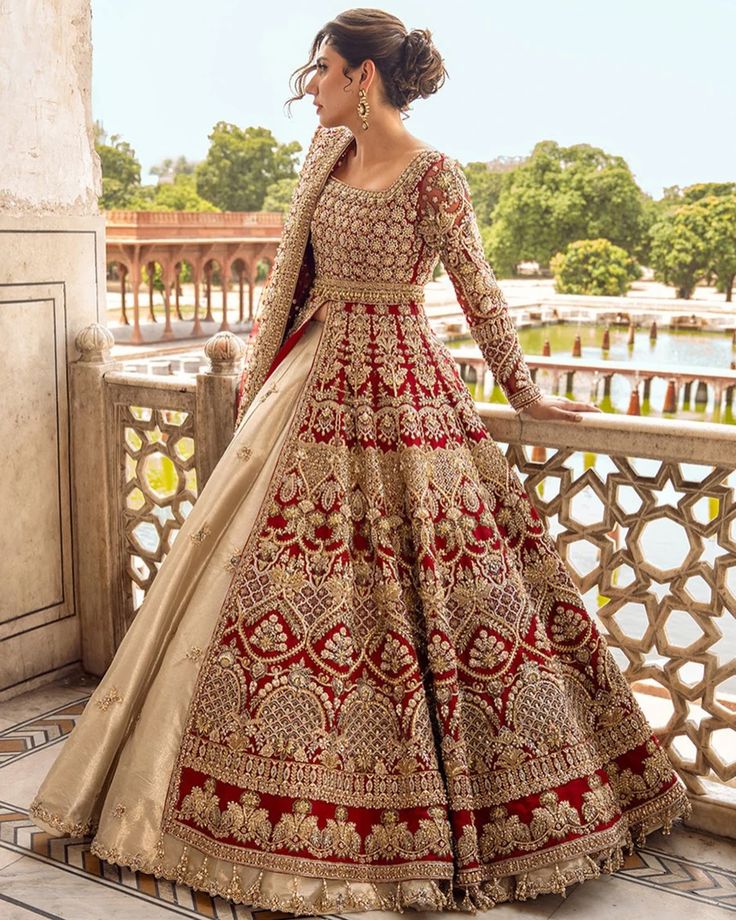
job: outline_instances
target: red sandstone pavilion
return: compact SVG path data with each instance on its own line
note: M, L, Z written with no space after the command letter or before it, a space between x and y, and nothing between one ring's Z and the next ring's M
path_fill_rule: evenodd
M165 324L161 339L175 339L171 321L171 292L173 288L176 317L182 320L179 303L179 273L185 263L190 266L194 290L194 315L191 336L201 337L212 333L201 326L202 321L215 321L211 311L212 271L218 265L221 284L223 311L219 331L230 330L227 311L228 292L234 274L237 280L239 295L238 322L244 322L244 290L248 289L248 320L253 320L254 294L258 262L265 261L272 265L283 226L283 215L279 212L154 212L113 210L106 212L106 254L108 267L117 263L121 287L121 323L130 324L126 306L126 290L130 284L133 298L133 327L130 343L145 342L140 327L140 289L143 267L146 266L149 279L149 318L153 319L153 276L156 262L161 266L165 312ZM200 295L204 284L206 315L200 318Z

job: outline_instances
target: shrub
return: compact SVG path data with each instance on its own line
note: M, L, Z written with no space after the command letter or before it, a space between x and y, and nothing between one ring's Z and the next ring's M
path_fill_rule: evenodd
M604 238L579 240L569 244L563 252L558 252L549 263L555 278L555 290L559 293L614 296L626 294L632 282L641 276L641 268L633 258L623 249Z

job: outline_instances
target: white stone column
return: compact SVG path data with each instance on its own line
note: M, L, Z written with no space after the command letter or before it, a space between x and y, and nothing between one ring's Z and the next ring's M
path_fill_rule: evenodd
M92 322L105 322L104 221L96 204L101 185L99 162L94 150L91 104L91 17L89 0L0 0L0 124L3 128L0 149L0 383L3 410L0 414L0 548L0 700L77 671L81 663L80 611L85 602L78 574L78 548L88 537L77 529L73 499L72 443L74 427L68 365L78 357L74 343L77 333Z

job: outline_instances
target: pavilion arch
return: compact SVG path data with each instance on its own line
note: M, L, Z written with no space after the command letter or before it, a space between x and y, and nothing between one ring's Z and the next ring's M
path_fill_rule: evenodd
M106 246L108 262L125 259L129 268L127 282L133 293L134 317L129 342L134 343L145 342L140 322L156 321L151 305L159 302L162 294L167 315L167 324L161 339L178 338L171 329L170 316L182 320L180 293L176 288L184 264L194 288L194 313L190 336L202 338L212 333L206 321L217 322L213 310L220 302L216 288L221 290L223 310L219 331L240 331L240 327L253 321L258 288L262 285L271 270L283 227L283 215L270 213L148 212L111 211L107 213ZM162 266L157 271L158 281L149 300L149 315L141 317L141 296L144 304L147 287L145 266L152 263ZM248 289L248 312L245 316L245 285ZM234 309L236 289L238 297L238 310ZM165 275L168 286L161 286ZM228 294L232 310L228 311Z

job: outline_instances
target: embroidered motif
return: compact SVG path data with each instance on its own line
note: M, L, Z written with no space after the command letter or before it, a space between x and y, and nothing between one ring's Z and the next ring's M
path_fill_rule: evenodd
M210 535L211 531L209 525L205 525L190 535L190 539L192 543L197 544L201 543Z
M224 566L225 571L232 573L236 570L240 559L241 550L240 548L232 546L229 552L225 559Z
M260 402L264 401L271 395L278 392L278 388L274 385L270 385L263 393L260 398Z
M126 810L126 806L121 803L117 803L114 808L112 812L114 817L121 817L125 814Z
M202 649L196 646L191 646L186 653L185 657L192 660L197 661L201 658L202 653Z
M109 691L95 700L96 704L101 710L106 711L113 702L123 702L123 698L115 687L111 687Z
M252 448L246 445L242 445L237 448L236 454L237 458L241 460L246 461L250 459L253 453Z

